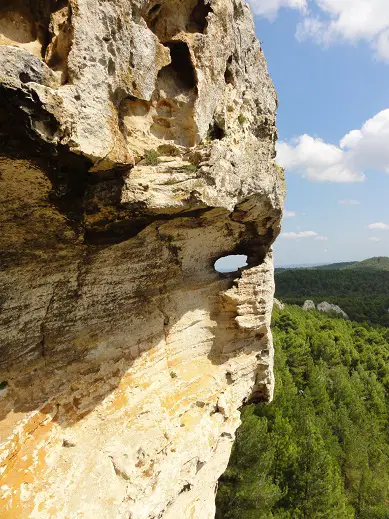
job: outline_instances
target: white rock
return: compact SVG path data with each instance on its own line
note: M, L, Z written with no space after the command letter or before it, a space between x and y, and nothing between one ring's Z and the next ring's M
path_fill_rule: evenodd
M349 319L348 315L337 305L328 303L329 302L323 302L317 305L317 310L324 313L335 314L337 314L345 319Z
M317 308L312 300L306 300L303 305L302 309L305 311L315 310Z

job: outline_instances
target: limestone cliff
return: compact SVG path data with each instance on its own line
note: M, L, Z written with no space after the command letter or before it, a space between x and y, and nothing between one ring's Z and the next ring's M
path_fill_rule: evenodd
M236 0L2 0L0 8L0 434L0 518L124 518L213 518L215 486L227 463L239 417L238 409L248 398L271 399L273 389L273 351L269 323L273 300L273 270L271 246L279 231L284 192L283 173L274 163L276 97L247 4ZM248 267L235 274L219 275L212 266L219 257L233 253L248 255Z

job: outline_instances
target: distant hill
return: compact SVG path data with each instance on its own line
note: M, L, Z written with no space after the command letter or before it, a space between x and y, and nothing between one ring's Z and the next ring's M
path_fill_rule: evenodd
M389 271L389 257L372 257L374 258L367 259L360 262L354 263L345 267L348 270L352 269L365 270L374 270Z
M374 270L389 271L389 257L374 257L358 262L345 262L329 264L309 267L309 269L320 270Z
M276 298L285 303L302 305L306 299L313 300L315 304L325 301L338 305L349 315L352 320L361 321L368 321L389 327L389 258L374 258L361 262L347 265L342 267L326 268L293 269L277 271L275 276L276 292Z
M353 266L358 264L358 262L344 262L340 263L337 263L325 265L318 266L316 267L312 267L313 269L328 270L343 270L347 268L352 268Z

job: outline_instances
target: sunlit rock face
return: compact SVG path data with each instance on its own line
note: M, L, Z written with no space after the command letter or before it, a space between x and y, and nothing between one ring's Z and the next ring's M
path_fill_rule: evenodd
M239 407L249 399L271 400L273 389L273 349L269 325L273 299L273 267L271 246L279 232L284 193L283 173L274 163L276 97L247 5L239 0L163 0L158 3L126 0L5 0L0 7L0 439L0 518L54 518L208 519L214 516L214 496L218 477L225 470L239 419ZM236 254L247 256L248 266L228 275L216 272L213 265L219 257Z

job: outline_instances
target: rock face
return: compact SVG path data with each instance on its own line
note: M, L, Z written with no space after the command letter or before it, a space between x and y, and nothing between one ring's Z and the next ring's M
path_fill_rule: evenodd
M279 232L284 193L283 173L274 163L276 97L247 5L239 0L165 0L159 3L136 0L8 0L0 6L0 308L0 518L206 518L214 516L214 493L218 478L227 464L242 403L250 398L270 400L273 392L273 347L269 328L274 289L271 245ZM249 266L236 274L220 275L212 268L215 260L227 254L247 254Z
M302 309L305 311L316 310L316 307L313 301L311 300L306 300L303 305Z
M325 313L331 314L335 314L345 319L349 319L348 315L337 305L326 302L319 303L316 307L315 303L311 300L306 300L303 305L302 309L305 311L316 310Z
M345 319L349 319L348 315L337 305L326 302L322 302L317 305L317 310L324 313L335 314Z

